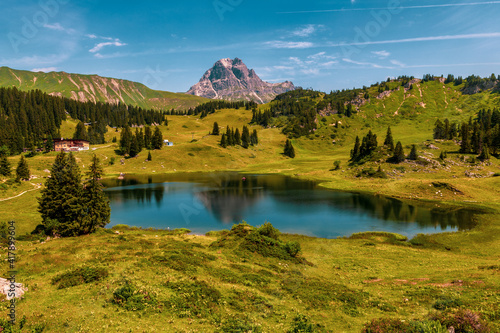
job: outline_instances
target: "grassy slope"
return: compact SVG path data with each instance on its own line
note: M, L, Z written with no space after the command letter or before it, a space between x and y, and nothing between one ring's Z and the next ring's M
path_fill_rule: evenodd
M177 108L184 109L195 106L209 100L200 97L179 93L152 90L142 84L125 80L106 78L94 75L69 74L64 72L36 73L28 71L16 70L5 67L0 67L0 87L16 87L21 90L27 90L38 89L50 94L54 93L60 96L71 98L75 98L93 101L97 101L115 103L120 102L139 106L144 108L163 109Z
M461 204L466 201L494 209L494 213L479 216L479 227L469 232L439 234L428 237L429 247L411 247L384 243L381 237L357 240L329 240L287 235L286 240L299 240L303 249L303 256L313 263L313 267L295 264L284 265L283 261L252 256L244 260L227 249L216 251L205 247L216 238L187 236L165 236L161 232L127 231L125 241L108 234L90 236L80 239L61 239L42 244L20 243L19 280L30 287L30 291L19 305L19 314L26 314L31 322L45 322L53 332L100 331L123 331L126 327L136 331L211 331L220 324L211 316L179 318L175 311L129 313L109 303L113 290L122 284L125 278L131 278L140 286L148 284L157 291L160 299L167 299L177 292L165 287L165 280L176 281L196 277L218 288L226 304L216 311L224 323L232 314L246 313L252 322L262 325L265 331L284 331L297 313L307 314L314 322L321 323L332 331L359 332L362 324L372 318L384 316L406 318L421 317L432 311L431 305L441 297L458 298L469 308L486 312L498 321L500 300L496 292L499 287L498 270L485 270L478 267L499 265L498 259L500 252L498 213L500 202L500 178L465 178L464 171L478 168L458 162L457 154L450 153L446 167L431 168L405 163L406 173L393 173L394 165L382 163L382 168L394 176L389 179L359 179L355 177L358 168L348 168L347 163L355 135L364 135L371 128L383 141L387 125L391 125L395 140L401 140L408 154L410 144L419 144L419 153L439 156L440 150L424 149L423 141L432 138L432 128L443 107L449 119L464 120L478 110L477 104L487 107L498 104L498 96L488 94L462 96L456 92L457 87L431 82L421 86L425 108L415 105L422 101L419 88L414 88L403 102L402 89L383 100L372 99L372 104L361 107L361 115L351 119L342 118L338 134L348 134L334 145L330 136L336 130L330 125L338 119L330 115L314 135L293 141L298 157L291 160L280 155L285 138L278 129L258 128L260 144L247 150L240 148L221 149L218 145L218 137L207 136L215 120L225 129L226 124L240 128L250 120L252 112L241 110L222 110L202 120L187 116L169 117L169 127L162 127L164 137L174 142L176 146L152 152L153 162L144 162L148 152L144 151L135 159L126 159L123 166L115 153L116 145L103 145L95 151L104 161L106 175L115 176L119 173L151 173L184 171L243 170L249 172L278 172L299 177L322 180L325 187L344 190L360 190L407 198L415 198ZM216 256L217 260L203 263L193 272L184 274L145 260L169 245L204 246L195 250ZM84 263L108 265L111 275L105 282L59 290L48 282L54 275ZM16 218L20 235L32 229L41 220L36 212L36 197L40 191L33 191L17 199L0 203L0 220ZM314 283L329 287L334 283L369 294L358 308L358 314L342 310L344 306L335 299L318 305L310 298L321 297L321 289ZM234 263L243 265L253 272L265 269L272 273L267 287L253 282L244 283L243 273L235 269ZM55 153L28 159L34 175L43 176L55 157ZM458 196L450 191L437 192L430 184L435 180L446 181L464 193ZM483 174L500 171L498 160L492 158L491 165L481 165L476 172ZM1 198L21 193L32 185L24 184L0 193ZM458 145L448 142L432 142L437 146L452 152L458 149ZM77 155L81 167L88 165L92 152L84 152ZM342 170L333 172L329 170L336 159L342 161ZM69 121L63 130L71 133L75 124ZM223 274L238 275L232 284ZM263 297L254 303L242 301L256 296ZM119 137L119 133L109 132L106 138ZM400 105L399 113L405 112L405 117L393 115ZM112 157L117 158L114 166L107 165ZM53 316L47 309L62 315ZM10 158L13 163L19 158Z

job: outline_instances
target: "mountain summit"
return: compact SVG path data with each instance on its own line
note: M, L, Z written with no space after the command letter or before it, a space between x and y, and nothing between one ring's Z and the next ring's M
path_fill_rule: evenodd
M212 68L207 71L196 85L192 86L187 93L193 95L205 97L213 99L240 100L251 100L260 103L266 103L274 99L275 96L288 91L294 90L295 86L289 81L274 84L262 81L252 68L250 71L240 58L231 59L227 58L216 62Z

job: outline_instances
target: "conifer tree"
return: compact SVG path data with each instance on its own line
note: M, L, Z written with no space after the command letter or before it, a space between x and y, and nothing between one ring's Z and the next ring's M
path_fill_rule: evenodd
M461 139L462 139L460 151L462 153L470 153L471 149L471 145L469 133L469 126L467 123L463 123L461 127Z
M144 136L144 147L149 150L152 149L152 133L150 125L145 127Z
M242 147L246 149L249 147L250 143L250 136L249 131L247 126L243 126L241 139L241 143Z
M142 128L140 129L136 128L135 135L136 137L139 150L139 151L143 151L142 150L145 146L144 134Z
M148 161L152 161L152 156L150 151L148 151L148 155L147 159Z
M409 155L408 158L410 160L416 160L418 159L418 155L417 148L415 144L413 144Z
M227 148L227 145L226 134L223 133L221 138L221 142L220 143L221 147L226 148Z
M211 135L219 136L217 135L219 135L219 127L217 122L214 122L213 127L213 131L212 129Z
M24 155L21 155L21 156L20 160L16 169L16 180L20 181L21 180L29 180L30 176L30 173L28 165Z
M110 221L110 210L109 201L104 193L102 184L99 181L102 176L103 170L99 164L99 160L94 153L92 160L92 162L86 175L88 179L85 181L82 198L83 200L84 213L81 227L77 234L89 234L94 232L99 228L104 228Z
M484 161L489 159L490 158L489 149L487 145L484 145L482 149L481 153L478 157L479 160Z
M131 156L129 157L134 157L141 152L138 142L136 135L132 136L132 137L129 154Z
M0 159L0 175L7 177L10 177L12 172L10 163L8 160L6 155L3 155Z
M132 140L133 135L129 127L127 126L122 129L122 131L120 137L120 148L121 152L123 155L131 153L130 152L130 147Z
M75 236L80 234L83 212L83 207L81 177L80 170L72 153L68 155L63 152L59 152L51 169L51 174L41 192L42 196L38 199L39 203L38 209L41 214L44 225L47 233L59 234L62 236Z
M286 143L285 144L284 151L284 155L290 157L290 158L294 158L295 157L295 153L294 148L290 140L287 139Z
M241 145L241 138L238 128L236 128L236 130L234 132L234 139L233 141L234 145Z
M404 161L405 160L405 156L404 151L402 145L400 141L398 141L396 145L392 159L394 163L400 163Z
M386 137L384 142L384 146L388 147L389 150L392 151L394 150L394 144L391 130L390 125L387 130L387 132Z
M359 136L356 136L355 144L353 150L351 150L351 161L355 161L359 158L360 154L360 141Z
M75 131L75 132L73 135L73 139L76 139L89 141L88 133L85 126L83 122L80 121L77 125Z
M159 127L157 126L156 125L155 130L152 139L152 148L154 149L161 150L163 146L163 136L161 131Z
M254 146L258 145L258 136L257 131L258 130L254 129L251 135L251 145L255 145Z

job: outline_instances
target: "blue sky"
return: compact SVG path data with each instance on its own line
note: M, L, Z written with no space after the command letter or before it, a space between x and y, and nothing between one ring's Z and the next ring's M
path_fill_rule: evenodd
M156 1L41 0L37 1L15 0L3 0L0 4L1 17L0 24L0 65L24 70L61 71L73 73L93 74L139 81L155 89L179 92L188 90L217 59L239 57L264 80L271 82L291 80L298 86L326 91L345 88L359 87L400 75L412 75L419 77L427 73L438 75L451 73L462 76L500 74L500 1L437 1L383 0L297 1L226 0Z

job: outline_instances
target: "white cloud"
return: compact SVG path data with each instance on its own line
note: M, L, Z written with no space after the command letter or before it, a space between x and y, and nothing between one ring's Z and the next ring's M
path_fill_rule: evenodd
M128 45L125 43L123 43L117 39L118 40L116 40L112 42L104 42L96 44L93 48L89 50L89 52L94 53L95 53L107 46L114 46L119 47ZM97 52L96 57L98 54Z
M34 72L53 72L59 70L55 67L47 67L45 68L35 68L30 71Z
M390 60L390 62L394 65L401 67L405 67L407 66L403 63L399 61L395 60Z
M306 69L302 69L301 72L306 75L310 75L315 76L319 75L319 69L317 68L308 68Z
M318 29L324 27L321 25L316 25L311 24L304 26L292 32L292 35L300 37L307 37L311 35L318 30Z
M377 56L382 59L384 59L390 56L392 54L384 50L381 51L372 51L371 53Z
M268 47L282 49L298 49L311 48L315 45L314 44L310 42L296 42L276 41L270 41L265 43Z
M388 68L377 64L365 62L356 61L351 59L345 58L343 58L342 61L353 64L362 66L366 66L376 68Z
M56 23L52 24L44 24L43 27L52 30L64 32L69 34L73 34L77 32L74 29L68 28L63 27L60 23Z
M336 57L334 56L327 55L326 52L319 52L319 53L308 56L309 59L317 60L322 59L336 59Z
M96 39L99 37L97 35L93 34L86 34L85 36L92 39Z
M500 4L500 1L489 1L485 2L460 3L441 4L429 5L405 6L401 6L397 9L423 9L428 8L451 7L473 6L492 5L496 5ZM339 9L321 10L299 11L284 12L280 12L280 14L288 14L311 13L317 13L338 12L361 11L384 10L388 9L381 7L379 8L375 8L347 8ZM356 0L351 0L352 5Z
M456 35L448 35L438 36L422 37L401 39L378 41L372 41L352 43L329 44L329 46L334 47L352 46L371 45L391 44L408 43L414 42L437 41L455 40L470 39L498 38L500 37L500 32L495 32L491 33L466 34Z

